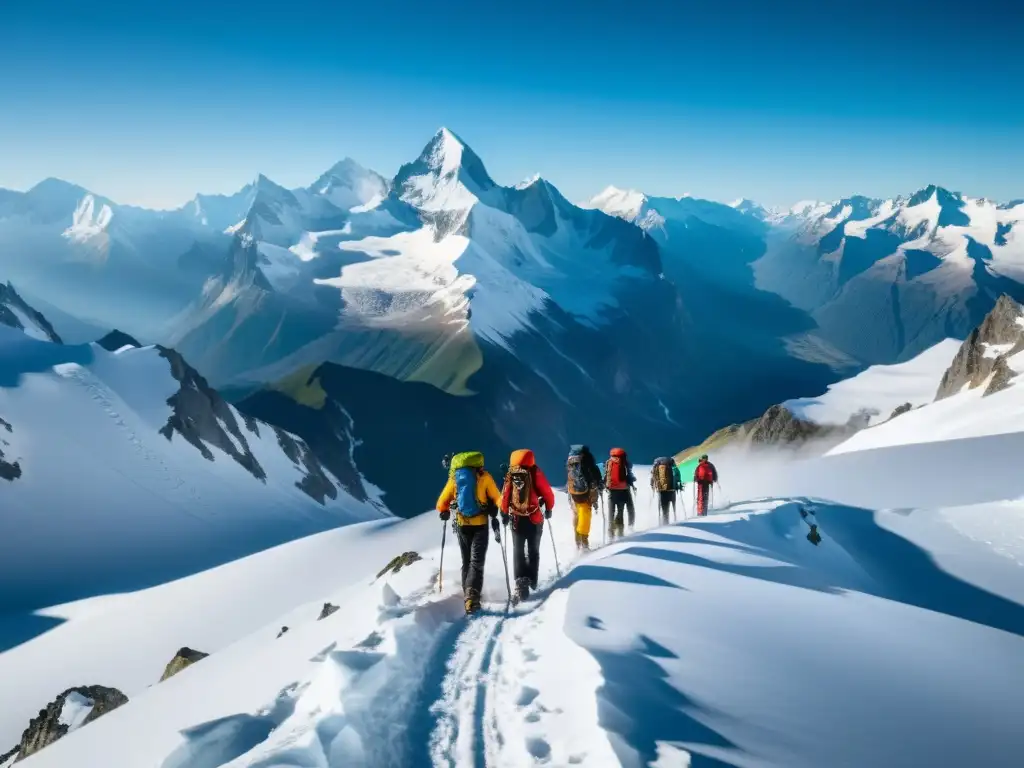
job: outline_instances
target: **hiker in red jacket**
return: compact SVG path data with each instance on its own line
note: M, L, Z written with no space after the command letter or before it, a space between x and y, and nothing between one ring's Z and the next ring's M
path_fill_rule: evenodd
M531 590L537 590L541 539L545 519L550 519L555 501L552 489L544 474L536 464L532 450L523 449L512 452L502 494L501 510L504 525L512 525L514 550L513 555L514 576L516 584L512 602L516 603L527 598Z
M621 448L613 448L604 467L604 484L609 496L609 539L613 540L624 535L625 529L623 517L625 510L630 533L632 533L635 523L635 506L631 489L635 490L636 479L625 451Z
M707 515L713 484L718 482L718 474L716 468L708 459L708 454L700 456L699 462L695 469L693 479L695 487L697 517Z

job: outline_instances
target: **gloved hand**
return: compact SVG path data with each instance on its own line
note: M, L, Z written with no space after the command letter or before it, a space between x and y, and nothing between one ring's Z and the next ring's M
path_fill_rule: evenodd
M510 515L506 513L502 513L501 518L502 516L502 524L507 528L510 522Z
M552 515L552 509L550 508L546 508L544 514L545 519L550 520L550 519Z
M445 510L439 513L441 520L446 522L450 519L451 515L450 511Z
M496 516L491 516L491 527L493 532L498 536L499 530L499 524Z
M490 503L487 508L487 514L496 522L497 516L499 511L497 505Z

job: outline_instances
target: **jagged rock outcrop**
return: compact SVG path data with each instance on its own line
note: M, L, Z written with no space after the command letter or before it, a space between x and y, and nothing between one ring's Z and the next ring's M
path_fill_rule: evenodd
M995 306L979 326L972 331L964 342L941 380L935 399L940 400L960 392L965 386L974 389L988 382L984 396L992 394L1008 387L1016 374L1007 362L1010 357L1024 350L1024 307L1005 294L998 299Z
M16 329L24 331L28 330L19 317L18 313L24 316L54 343L63 343L60 337L44 316L24 301L9 282L5 284L0 283L0 323Z
M31 720L17 747L0 757L0 765L16 753L15 762L21 761L73 731L93 721L128 702L128 698L119 690L98 685L76 687L66 690Z
M812 439L827 436L837 431L838 427L826 426L798 418L790 411L782 405L775 405L770 408L758 419L745 425L747 439L754 445L791 445L805 442Z
M912 410L913 406L910 402L906 402L895 408L889 418L890 421L903 414Z
M160 683L164 681L195 663L207 657L209 654L186 647L182 647L177 652L170 662L166 665L165 670L160 679Z
M9 447L9 443L2 435L2 431L9 433L13 433L13 428L11 424L0 417L0 450L0 479L11 481L18 479L22 473L21 468L18 461L6 461L4 448ZM0 760L0 765L2 765L3 760Z
M339 606L334 605L329 602L325 602L322 609L320 614L317 620L322 620L328 617L339 610Z
M260 427L273 430L280 448L293 463L304 469L305 475L295 485L321 504L338 497L338 487L317 456L305 442L282 430L261 422L250 416L237 413L176 350L157 345L156 349L170 364L171 374L180 384L180 389L166 401L173 411L160 433L170 441L176 433L187 441L209 461L216 460L210 446L218 447L261 482L266 482L266 472L251 450L246 433L260 438ZM367 494L360 482L345 485L345 490L359 500L365 500Z
M407 551L395 557L382 569L378 573L376 577L378 579L387 573L397 573L404 567L416 562L422 559L417 552L411 551Z
M142 344L138 342L135 338L117 329L114 329L101 338L96 343L108 351L114 352L126 346L130 346L136 348L142 347Z

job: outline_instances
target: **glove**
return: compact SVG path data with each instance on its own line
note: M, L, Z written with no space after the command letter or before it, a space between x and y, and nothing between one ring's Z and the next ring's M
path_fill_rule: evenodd
M499 511L497 506L492 503L487 506L487 513L496 523L496 519Z
M450 519L451 515L450 511L445 510L439 513L441 520L446 522Z
M498 521L496 516L491 516L491 527L493 532L497 536L499 532L499 526Z
M507 528L510 522L510 515L506 513L502 513L501 518L502 516L502 524Z
M552 512L551 508L546 508L545 511L544 515L545 519L550 520L551 516L552 516Z

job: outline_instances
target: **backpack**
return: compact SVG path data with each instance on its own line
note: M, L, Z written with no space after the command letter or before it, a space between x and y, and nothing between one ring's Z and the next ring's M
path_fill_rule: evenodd
M567 485L567 492L573 496L584 496L589 495L591 488L591 483L584 468L582 451L580 447L574 446L571 450L567 462L567 472L568 476Z
M653 487L660 492L666 492L675 490L675 480L671 458L660 458L655 460L652 470Z
M698 464L696 472L696 481L702 483L713 483L714 478L714 474L710 463L706 462L704 463Z
M626 454L622 449L616 448L611 450L611 455L606 464L606 484L609 489L614 490L619 490L626 489L629 485L629 475L626 460Z
M483 455L478 452L467 452L455 455L451 461L450 467L455 483L455 492L454 505L459 513L464 517L470 517L481 514L480 504L477 498L477 491L478 473L483 467Z
M530 467L515 464L509 467L505 481L510 488L508 510L511 515L526 516L531 515L531 500L534 496L533 491L533 476Z

